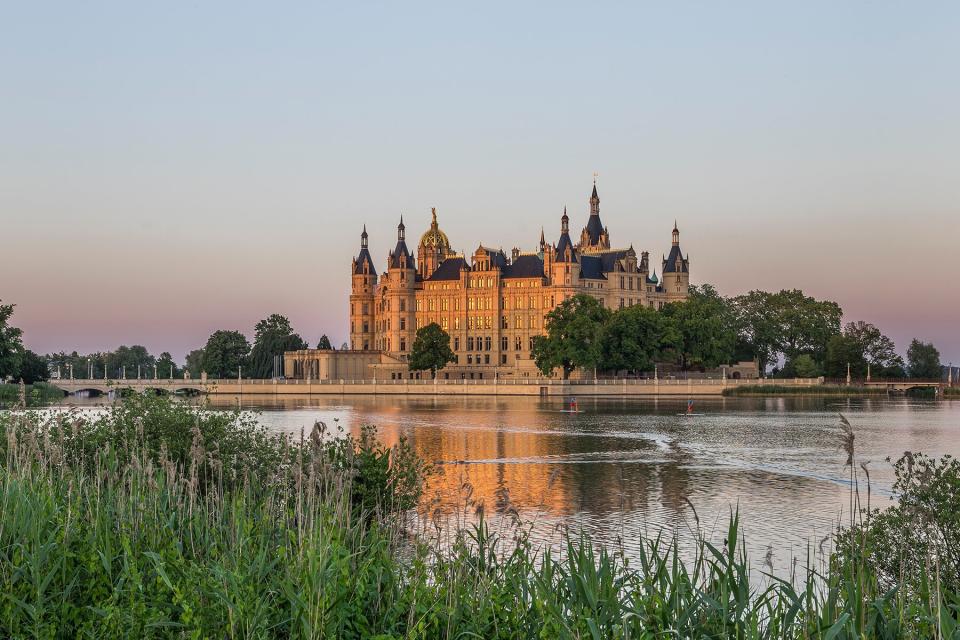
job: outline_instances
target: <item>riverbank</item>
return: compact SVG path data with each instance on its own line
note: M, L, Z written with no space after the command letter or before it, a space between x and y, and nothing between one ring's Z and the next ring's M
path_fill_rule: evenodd
M49 383L39 382L34 384L24 386L23 392L25 401L28 406L37 406L62 399L66 393ZM20 397L21 389L19 384L0 384L0 407L12 405L20 401Z
M725 389L721 395L729 397L769 397L798 395L821 396L887 396L887 390L882 387L874 387L835 385L825 385L801 386L785 385L774 381L770 384L760 385L746 385Z
M719 637L835 638L928 637L953 620L928 603L931 592L941 594L945 610L956 598L936 582L927 594L883 590L865 564L813 556L795 583L754 580L735 515L722 542L712 543L693 529L692 559L679 551L670 532L648 534L640 561L626 565L618 548L598 549L582 536L571 535L562 554L547 554L530 541L506 492L494 506L474 501L471 487L464 485L462 511L482 517L473 527L421 505L421 518L408 521L404 507L422 480L422 468L402 442L387 450L365 434L338 449L320 428L303 442L272 434L250 418L231 412L205 412L160 398L134 397L99 416L16 414L0 415L0 495L8 506L0 533L0 627L3 636L144 637L164 629L183 637L365 638L542 637L560 638Z

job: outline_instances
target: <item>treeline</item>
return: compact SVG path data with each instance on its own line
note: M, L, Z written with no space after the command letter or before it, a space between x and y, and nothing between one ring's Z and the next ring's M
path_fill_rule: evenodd
M843 310L837 303L808 296L800 290L784 290L775 293L755 291L736 297L722 297L712 285L692 286L687 302L667 304L661 311L638 305L611 311L594 298L585 294L572 297L547 314L546 335L534 339L533 357L544 375L560 369L565 377L576 368L595 369L599 371L645 373L654 371L654 363L671 364L685 371L701 371L737 361L756 361L761 372L781 377L846 377L848 363L852 378L864 378L869 368L872 377L893 377L940 378L939 353L933 345L914 339L907 351L907 363L897 352L894 342L873 325L859 320L842 325Z
M211 334L203 347L193 350L187 355L185 363L177 363L168 351L153 356L143 345L123 345L112 351L81 354L76 351L39 355L25 348L22 342L22 330L10 324L15 305L0 305L0 380L23 381L28 384L44 381L53 376L102 379L137 378L180 378L186 373L197 378L204 372L213 377L268 378L281 371L274 371L274 357L283 355L284 351L308 348L307 342L292 328L290 320L279 314L273 314L257 323L252 345L242 332L234 330L218 330ZM317 349L333 349L329 338L323 334L317 345Z

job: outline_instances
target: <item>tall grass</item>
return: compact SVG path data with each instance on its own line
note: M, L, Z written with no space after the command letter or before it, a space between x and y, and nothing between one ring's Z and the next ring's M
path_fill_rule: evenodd
M723 396L776 396L793 395L816 396L851 396L874 395L887 395L886 389L877 387L834 385L824 385L792 386L772 384L768 385L746 385L726 388L723 392Z
M795 580L752 577L737 515L732 513L726 537L718 545L700 536L692 556L679 551L677 538L665 533L644 541L639 557L629 561L619 550L594 547L586 538L570 536L559 553L533 545L522 527L492 530L480 504L465 502L481 516L476 524L455 530L448 545L422 531L412 534L404 515L424 469L401 448L386 451L367 437L331 437L320 428L295 442L273 435L236 415L210 414L158 399L122 405L101 418L86 422L74 415L9 414L0 418L5 434L0 493L0 636L33 638L744 638L825 638L956 637L956 596L939 589L936 573L929 573L929 591L906 598L893 589L882 593L866 562L817 562L814 551ZM213 446L214 432L233 445Z

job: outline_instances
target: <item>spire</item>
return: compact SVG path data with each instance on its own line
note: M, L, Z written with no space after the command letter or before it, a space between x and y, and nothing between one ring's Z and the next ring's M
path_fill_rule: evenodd
M568 233L568 228L569 218L567 214L567 209L565 205L563 214L561 218L561 233L563 234Z
M679 246L679 232L676 220L675 219L675 224L672 233L672 246Z
M541 229L541 233L539 246L542 253L543 252L546 246L544 230L542 226Z
M398 227L398 241L403 241L405 234L405 226L403 222L403 218L401 213L400 221Z
M589 200L590 206L590 216L599 216L599 204L600 200L598 194L596 184L596 177L594 177L594 182L593 187L592 194Z
M361 234L361 248L367 248L368 244L368 235L365 224L363 226L363 230Z

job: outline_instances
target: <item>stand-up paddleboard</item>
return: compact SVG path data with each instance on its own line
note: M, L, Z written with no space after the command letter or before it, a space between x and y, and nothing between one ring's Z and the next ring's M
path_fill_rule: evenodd
M565 409L561 409L560 411L566 413L580 413L577 402L576 398L571 398L569 408Z
M687 411L684 413L678 413L677 416L686 417L701 416L705 414L700 413L696 413L693 411L694 403L692 399L689 399L687 406Z

